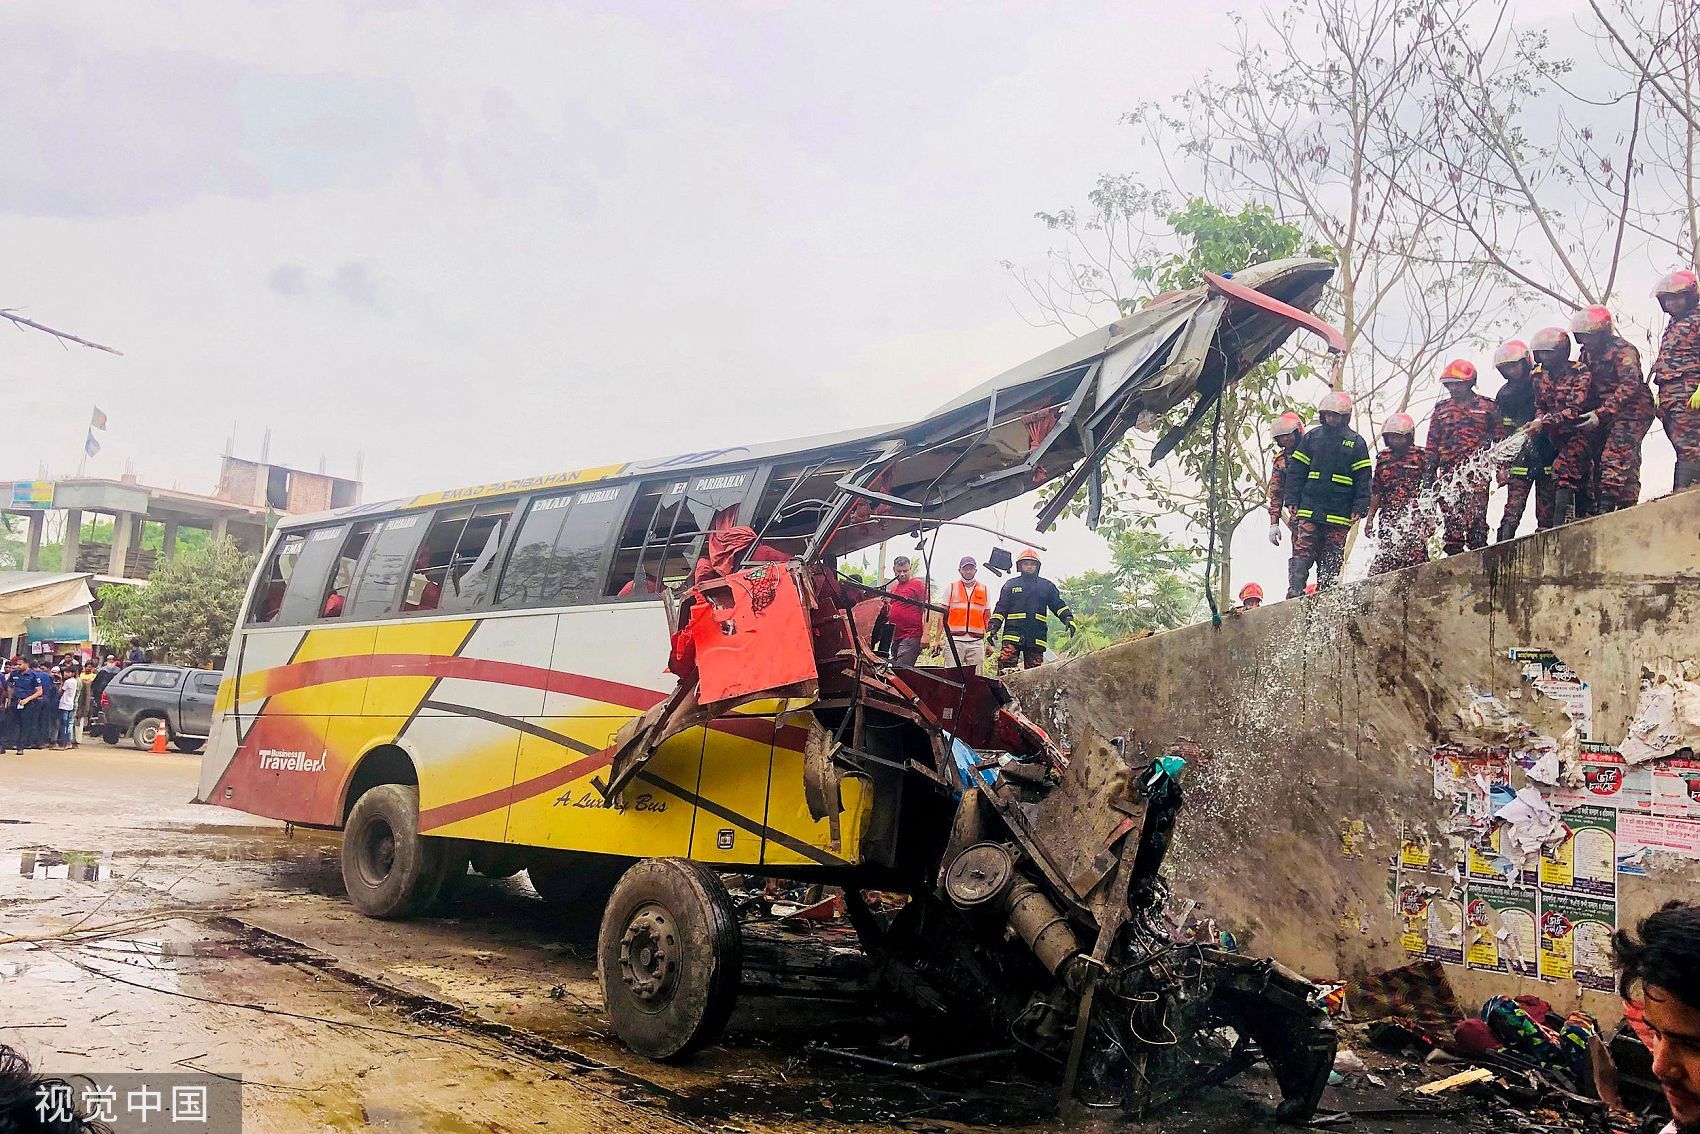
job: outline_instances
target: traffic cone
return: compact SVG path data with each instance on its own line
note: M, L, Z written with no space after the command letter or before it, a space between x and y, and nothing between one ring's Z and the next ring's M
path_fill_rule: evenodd
M167 754L168 730L166 724L162 721L157 728L150 751L155 754Z

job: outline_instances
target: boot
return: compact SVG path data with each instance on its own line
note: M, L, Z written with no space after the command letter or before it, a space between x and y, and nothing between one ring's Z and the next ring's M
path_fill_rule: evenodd
M1553 513L1553 520L1554 526L1562 526L1571 522L1577 518L1576 503L1576 490L1560 488L1555 491Z
M1517 521L1508 520L1502 522L1497 529L1495 543L1504 543L1516 538Z
M1303 596L1306 588L1313 561L1309 559L1302 559L1295 556L1289 560L1289 581L1286 597L1290 599Z
M1677 460L1675 467L1675 475L1673 491L1685 489L1700 483L1700 461L1690 460Z

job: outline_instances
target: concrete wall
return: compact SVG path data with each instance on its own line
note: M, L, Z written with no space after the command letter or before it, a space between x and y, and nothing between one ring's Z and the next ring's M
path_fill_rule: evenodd
M1570 726L1559 701L1537 692L1508 650L1544 646L1591 687L1593 738L1613 746L1623 740L1642 696L1642 679L1658 668L1692 678L1700 657L1700 490L1411 570L1347 585L1317 598L1282 602L1046 667L1010 682L1028 710L1061 740L1091 728L1104 735L1127 734L1155 755L1183 737L1201 744L1169 868L1178 892L1236 931L1246 951L1272 955L1315 977L1360 975L1406 963L1424 946L1427 918L1402 918L1394 897L1401 889L1433 898L1435 911L1462 912L1472 893L1492 894L1492 884L1464 883L1462 823L1436 791L1434 751L1449 744L1466 753L1504 748L1527 764L1541 743L1529 734L1561 738ZM1614 870L1616 922L1628 926L1668 898L1700 899L1700 862L1679 852L1645 854L1642 876ZM1473 1002L1508 989L1541 993L1559 1007L1578 1003L1615 1018L1615 998L1566 980L1524 979L1515 970L1537 959L1509 946L1499 950L1504 970L1448 966L1460 994ZM1534 903L1537 924L1546 910L1532 876L1514 899ZM1428 844L1429 868L1416 850L1402 860L1402 835ZM1562 884L1544 891L1552 909L1565 908ZM1435 925L1426 947L1445 952L1444 927ZM1564 743L1567 770L1586 757ZM1677 829L1677 835L1700 835L1698 818ZM1491 911L1488 933L1511 925ZM1513 766L1510 786L1524 787L1525 771ZM1586 790L1572 789L1555 800L1575 802Z

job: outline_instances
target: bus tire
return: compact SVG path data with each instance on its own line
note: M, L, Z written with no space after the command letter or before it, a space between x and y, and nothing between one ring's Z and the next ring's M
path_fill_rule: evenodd
M483 877L494 880L510 878L526 867L526 857L519 848L506 845L480 842L472 844L470 851L471 870Z
M741 977L741 935L731 899L720 876L698 864L679 858L642 859L623 875L607 903L598 937L598 970L607 1014L616 1033L634 1052L658 1060L676 1060L716 1041L732 1013Z
M444 848L440 840L424 838L418 832L418 788L412 785L380 784L366 791L353 805L344 829L340 867L350 901L364 915L380 919L401 919L420 913L437 899L444 883L443 862Z
M596 854L556 851L544 853L531 861L527 868L528 880L538 896L551 906L572 914L584 914L593 910L599 918L608 899L623 875L632 865L632 860Z
M172 745L178 752L186 754L196 754L201 751L205 743L204 739L179 738L171 740Z

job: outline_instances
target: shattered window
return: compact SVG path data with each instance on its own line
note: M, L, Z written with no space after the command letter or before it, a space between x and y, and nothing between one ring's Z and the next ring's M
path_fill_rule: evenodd
M281 610L287 586L306 541L305 534L290 533L280 539L253 598L249 619L251 623L266 624L276 620Z
M762 534L763 542L793 554L800 553L815 530L823 513L836 495L838 482L855 472L868 458L868 453L859 451L854 454L832 458L820 457L777 466L768 480L754 513L753 527ZM784 507L776 520L775 513L783 502Z
M346 524L333 527L319 528L307 533L305 543L296 559L277 620L280 624L297 625L316 619L322 606L327 580L347 531Z
M636 597L659 594L663 587L675 589L689 577L702 550L706 531L740 524L740 511L754 476L754 469L681 476L643 484L629 513L605 594L618 597Z
M349 532L328 579L325 592L319 607L319 618L340 618L345 611L356 568L366 544L378 522L368 521L354 526Z
M573 494L533 499L529 504L502 574L495 606L506 609L594 602L600 593L599 583L604 554L624 509L629 486L592 488Z
M425 515L415 514L382 521L370 540L365 559L357 571L347 616L352 620L374 619L389 613L402 579L410 575L416 549L423 533Z
M481 603L494 578L496 559L515 506L511 501L480 504L460 528L458 539L447 561L439 610L446 612L466 611Z

